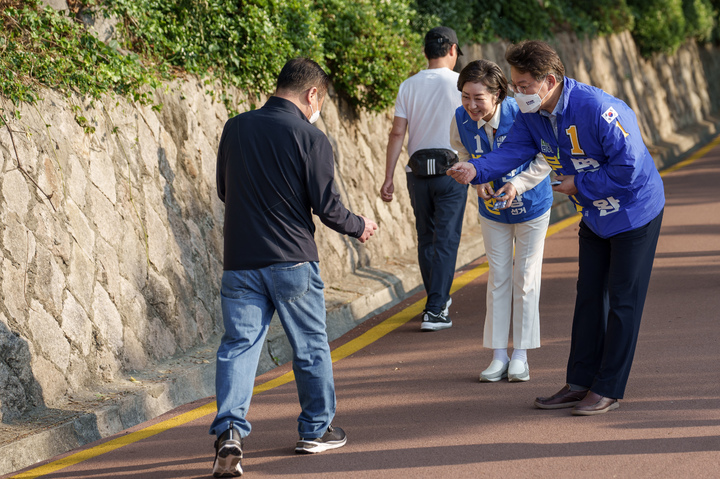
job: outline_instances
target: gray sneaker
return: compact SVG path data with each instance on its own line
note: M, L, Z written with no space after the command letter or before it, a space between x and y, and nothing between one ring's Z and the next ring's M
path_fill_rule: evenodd
M241 460L243 456L242 446L243 442L238 429L233 426L235 425L231 422L227 430L221 434L219 438L215 441L216 454L213 466L213 477L218 478L242 476L243 472L241 465Z
M330 425L321 438L300 438L296 445L295 452L301 454L316 454L324 451L341 447L345 445L347 441L347 437L343 429Z
M432 313L428 311L424 311L422 318L421 331L436 331L449 328L452 326L452 322L449 317L442 312L437 314Z

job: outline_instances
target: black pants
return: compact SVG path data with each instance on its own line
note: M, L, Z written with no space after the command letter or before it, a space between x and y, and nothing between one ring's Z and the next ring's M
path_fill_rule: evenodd
M567 382L573 384L590 388L594 392L603 396L619 399L623 397L632 363L662 220L662 211L657 217L642 227L607 238L600 238L581 221L579 235L579 267L576 301L572 329L571 349L567 367Z
M436 314L442 311L448 299L454 276L457 254L460 241L468 187L458 183L450 176L442 175L431 177L417 177L412 173L407 173L407 182L412 206L415 214L418 243L418 260L425 289L427 293L426 310Z

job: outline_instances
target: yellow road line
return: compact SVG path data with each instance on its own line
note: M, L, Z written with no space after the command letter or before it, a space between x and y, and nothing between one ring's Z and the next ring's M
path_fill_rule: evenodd
M698 150L698 151L685 160L684 160L661 171L661 177L669 173L673 172L690 164L704 156L712 149L719 145L720 145L720 135L719 135L707 145Z
M58 460L11 477L10 479L33 479L85 461L176 427L216 412L216 402L214 401L190 411L135 432L117 438ZM393 331L421 313L423 309L425 297L375 326L363 334L332 351L332 361L336 362L351 355ZM461 275L452 282L451 294L461 289L488 271L488 262L484 263ZM291 371L276 378L256 386L253 391L253 395L284 385L294 380L294 373ZM550 226L546 236L550 236L579 220L580 215L575 215Z
M216 401L207 404L167 420L88 449L11 477L10 479L33 479L85 461L192 421L216 412ZM393 331L421 313L423 309L425 297L375 326L363 334L332 351L332 361L336 362L351 355ZM451 289L451 294L463 288L489 270L488 263L484 262L480 265L454 279ZM253 391L253 395L261 393L294 381L294 373L291 371L276 378L256 386ZM579 214L552 225L548 230L547 237L578 221Z
M207 404L167 420L88 449L11 477L10 479L33 479L79 463L141 440L216 412L216 401ZM423 298L387 319L356 338L332 351L332 358L335 362L347 357L395 330L422 312L425 299ZM471 282L488 271L488 264L486 262L454 279L451 294L466 286ZM665 170L661 174L666 174L688 165L708 153L711 149L720 144L720 135L709 144L699 150L689 158ZM253 389L253 396L288 383L294 380L294 375L292 371L257 386ZM546 238L579 221L581 215L577 214L549 226Z
M423 298L387 319L356 338L336 348L331 354L333 362L346 358L370 344L378 340L404 324L422 312L425 300ZM465 273L454 280L451 289L451 294L465 286L489 270L486 262ZM294 373L291 371L279 377L257 386L254 389L254 395L290 382L294 380Z
M29 479L52 473L62 469L131 444L207 415L214 413L216 409L216 403L212 402L177 416L135 432L116 438L104 443L68 456L64 458L11 477L10 479Z
M578 213L570 217L564 219L549 226L546 236L546 238L577 222L582 218L582 215Z
M11 477L10 479L33 479L85 461L192 421L216 412L216 401L207 404L167 420L88 449ZM393 331L423 311L424 298L397 313L361 335L332 351L333 363L356 352ZM489 270L486 262L454 280L451 291L452 294ZM294 373L291 371L276 378L254 387L253 395L281 386L294 380Z
M132 433L127 434L99 445L11 477L10 479L33 479L85 461L176 427L216 412L216 401L207 404L172 418ZM424 302L424 298L385 320L365 333L332 351L333 362L345 358L386 335L404 324L422 312ZM451 291L453 293L488 271L487 263L483 263L454 280ZM294 380L294 375L292 371L257 386L253 390L253 395L281 386Z

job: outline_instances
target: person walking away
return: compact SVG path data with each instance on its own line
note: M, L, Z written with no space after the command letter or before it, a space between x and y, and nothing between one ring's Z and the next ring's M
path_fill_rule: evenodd
M410 161L406 169L407 185L414 213L418 244L418 260L427 298L421 325L421 331L436 331L449 328L453 325L449 316L450 296L467 197L467 187L458 184L444 174L446 169L457 161L457 156L449 141L448 126L456 108L461 104L460 95L456 88L458 74L452 70L461 54L456 34L451 28L440 26L430 30L425 37L424 53L428 61L428 68L405 80L400 86L395 105L395 115L387 146L385 179L380 191L381 199L386 202L392 201L394 192L393 176L407 132Z

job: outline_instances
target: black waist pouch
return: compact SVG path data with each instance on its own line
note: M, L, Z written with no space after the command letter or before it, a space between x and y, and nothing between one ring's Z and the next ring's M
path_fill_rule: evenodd
M452 150L442 149L425 149L416 151L411 157L408 164L414 175L420 177L429 177L443 175L452 165L458 161L458 157Z

